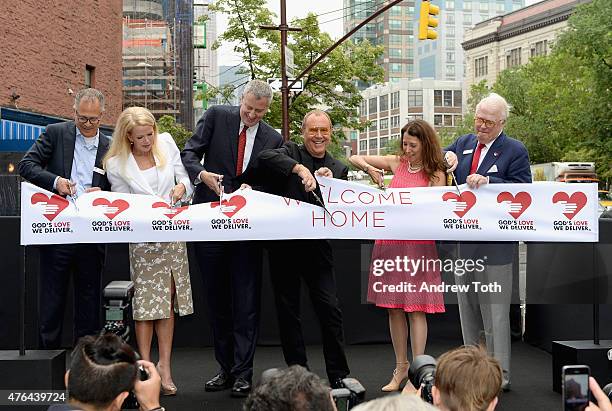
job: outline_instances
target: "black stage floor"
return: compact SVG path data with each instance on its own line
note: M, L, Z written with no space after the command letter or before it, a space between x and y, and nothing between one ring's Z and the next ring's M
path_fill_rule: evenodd
M552 391L552 378L551 374L552 358L547 352L521 342L514 342L512 349L512 390L502 395L497 410L501 411L534 410L557 410L561 408L561 396ZM173 358L173 377L179 391L176 397L162 397L162 404L168 411L183 410L242 410L242 400L230 398L229 391L217 393L208 393L204 391L204 381L216 373L217 369L212 348L195 349L180 348L175 350ZM367 400L384 395L379 389L390 379L394 364L392 347L387 344L374 344L370 345L353 345L346 347L352 376L360 380L367 390ZM284 365L280 347L258 347L255 359L255 375L260 375L263 370ZM321 376L325 376L321 346L308 346L308 352L311 370ZM430 341L427 348L427 353L436 357L445 351L458 345L459 341L446 341Z

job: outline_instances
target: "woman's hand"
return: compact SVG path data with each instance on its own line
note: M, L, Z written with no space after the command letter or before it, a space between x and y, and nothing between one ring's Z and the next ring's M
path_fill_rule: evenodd
M182 199L186 191L186 189L183 183L179 183L173 187L170 192L171 203L171 207L172 206Z

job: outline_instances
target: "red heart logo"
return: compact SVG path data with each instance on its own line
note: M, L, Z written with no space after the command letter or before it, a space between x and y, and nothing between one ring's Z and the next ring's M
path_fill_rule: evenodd
M116 207L117 211L113 213L104 213L104 215L111 220L119 214L129 208L129 204L127 201L120 199L115 200L111 202L105 198L96 198L92 203L93 206L101 206L99 205L110 207Z
M221 212L230 218L246 205L246 199L239 195L235 195L229 200L223 200L222 205L225 207L229 207L233 206L235 208L230 211L223 211ZM211 202L211 208L219 207L219 202Z
M461 218L473 207L476 202L476 197L471 191L465 191L459 195L453 192L448 192L444 193L442 197L443 201L449 201L449 200L457 202L462 201L460 202L465 202L467 206L464 210L452 210L456 215Z
M49 197L42 193L34 193L31 198L31 204L46 203L46 212L42 212L44 217L51 221L69 205L69 201L59 195L53 194Z
M509 192L501 192L497 197L497 202L500 203L504 202L517 203L521 204L520 210L510 211L509 210L509 214L516 219L529 207L532 201L531 196L526 192L519 192L514 196Z
M164 202L157 202L153 204L152 203L152 208L165 208L169 211L163 214L170 219L174 218L176 216L186 209L188 208L188 206L184 206L176 208L172 208L171 206Z
M571 196L564 192L556 192L552 199L553 204L559 202L566 202L569 206L574 205L575 209L573 211L569 211L562 213L570 220L586 205L587 199L586 195L582 192L574 192Z

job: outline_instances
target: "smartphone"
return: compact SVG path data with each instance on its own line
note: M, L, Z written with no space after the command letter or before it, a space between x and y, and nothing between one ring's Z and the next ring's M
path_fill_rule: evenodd
M589 404L590 392L588 384L589 384L590 368L586 365L570 365L562 367L562 391L563 411L584 411Z

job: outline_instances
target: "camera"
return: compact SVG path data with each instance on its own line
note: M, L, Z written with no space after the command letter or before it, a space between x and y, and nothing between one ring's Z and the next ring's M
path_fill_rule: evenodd
M104 288L103 292L105 315L105 323L102 332L112 333L120 337L128 343L130 334L130 329L129 324L131 300L134 293L134 283L131 281L112 281Z
M432 388L434 384L434 380L436 368L436 361L434 357L427 355L422 355L415 357L408 371L409 378L412 383L417 389L421 386L421 398L428 403L433 404Z
M350 409L364 401L365 397L365 389L361 383L357 379L351 378L345 378L341 380L344 388L331 389L331 394L338 411L344 411Z

